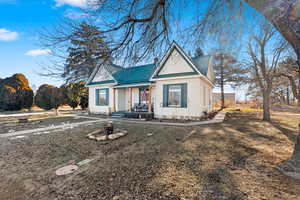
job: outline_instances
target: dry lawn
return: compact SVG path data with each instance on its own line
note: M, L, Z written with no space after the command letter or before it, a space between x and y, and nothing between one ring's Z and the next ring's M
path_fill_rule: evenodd
M274 116L275 123L261 122L254 113L235 112L230 114L224 124L194 127L170 127L153 125L131 124L114 124L118 128L129 130L127 136L111 142L96 142L85 138L86 134L101 126L101 124L90 126L78 127L72 130L44 135L32 136L26 139L12 140L5 138L0 138L0 199L37 199L41 200L52 199L102 199L115 200L136 199L140 200L149 199L154 200L159 199L214 200L225 199L229 200L248 199L296 200L300 198L300 183L281 174L276 168L280 163L289 158L292 152L297 131L296 127L297 119L287 120L287 116ZM96 158L92 162L82 167L72 175L59 177L55 175L55 170L67 164L78 162L88 158Z

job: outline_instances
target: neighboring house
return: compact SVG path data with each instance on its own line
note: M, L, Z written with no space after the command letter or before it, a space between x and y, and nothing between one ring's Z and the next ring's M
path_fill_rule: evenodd
M87 83L87 87L89 87L89 109L91 113L98 114L105 114L109 115L118 112L127 112L142 111L150 113L154 113L154 118L169 118L192 119L198 119L206 112L212 111L212 90L214 87L214 73L212 65L212 57L206 56L191 58L174 42L161 60L150 64L125 68L112 64L102 65L97 67L92 74Z
M230 104L236 104L236 100L235 93L226 93L228 92L224 93L225 104L227 105ZM213 105L217 104L221 104L221 93L219 92L214 92L213 95Z

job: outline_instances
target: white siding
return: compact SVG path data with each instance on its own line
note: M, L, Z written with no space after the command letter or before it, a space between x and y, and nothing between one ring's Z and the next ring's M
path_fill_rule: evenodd
M113 106L113 89L110 87L113 85L105 85L101 86L90 86L89 89L89 111L93 114L104 114L108 115L111 114ZM102 88L109 88L109 105L107 106L97 106L96 103L96 89L100 89Z
M204 106L204 92L203 87L208 86L206 82L199 78L189 78L185 79L161 80L156 81L156 86L154 94L155 94L155 102L154 113L156 118L186 118L184 119L198 118L202 116L204 111L209 111L208 106ZM187 83L187 108L179 108L163 107L163 84L176 84ZM206 94L206 101L208 101L208 94ZM206 93L210 93L207 90Z
M178 73L192 72L194 71L192 68L185 60L178 51L179 50L175 49L174 50L163 66L160 72L159 71L159 75L171 74Z
M113 80L113 78L107 70L102 66L95 75L94 80L93 78L92 82L104 81L109 80Z

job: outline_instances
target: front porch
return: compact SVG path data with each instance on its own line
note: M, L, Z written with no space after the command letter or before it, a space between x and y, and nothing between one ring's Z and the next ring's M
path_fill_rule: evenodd
M121 117L130 118L153 118L154 114L153 113L154 109L153 108L153 97L154 87L149 82L145 84L132 85L118 86L113 87L113 103L112 116L116 118L123 118Z
M126 118L143 119L153 119L154 117L154 113L152 112L143 112L127 111L120 111L116 112L113 112L112 115L113 118Z

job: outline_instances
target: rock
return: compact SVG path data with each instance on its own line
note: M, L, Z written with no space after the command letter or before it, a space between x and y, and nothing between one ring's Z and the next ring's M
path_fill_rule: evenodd
M102 136L100 136L96 137L96 140L99 141L104 141L108 140L108 136L104 135Z
M118 133L112 134L107 137L111 140L112 140L116 139L125 135L124 133L120 132Z
M115 196L111 199L114 200L120 200L120 197L119 196Z
M97 138L93 135L91 135L87 138L91 139L95 139Z

